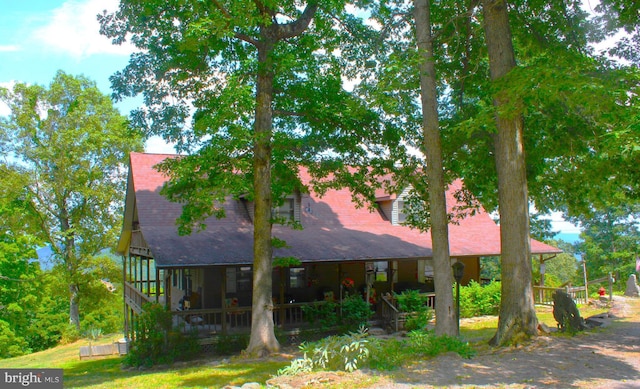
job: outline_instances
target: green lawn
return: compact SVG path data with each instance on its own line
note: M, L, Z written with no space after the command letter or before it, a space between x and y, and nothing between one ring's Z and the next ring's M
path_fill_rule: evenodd
M204 359L199 361L176 364L170 367L143 370L123 369L121 358L116 356L102 359L79 360L79 347L90 344L88 340L81 340L77 342L41 352L15 358L0 360L0 368L64 368L64 387L91 388L114 388L118 387L135 388L174 388L178 387L201 388L218 388L227 385L239 386L248 382L257 382L263 384L281 368L289 363L284 360L244 360L239 357L229 359L229 363L219 364ZM480 348L486 347L487 341L494 335L497 324L497 317L485 317L472 320L463 320L461 326L461 336ZM537 307L538 317L541 322L552 328L556 326L551 307ZM581 316L586 317L606 311L602 309L597 310L589 307L580 307ZM117 340L121 335L101 339L95 344L104 344Z
M83 340L70 344L61 346L45 351L11 359L0 360L0 368L64 368L64 387L91 388L166 388L188 387L193 388L218 388L228 384L241 386L245 382L259 382L263 384L279 369L289 364L285 361L245 361L238 358L231 358L230 363L217 365L210 364L205 360L194 362L177 364L169 368L157 368L145 370L135 370L123 369L121 364L122 359L117 356L98 359L84 360L79 360L79 347L90 344L88 340ZM105 344L118 339L121 335L100 339L94 344Z

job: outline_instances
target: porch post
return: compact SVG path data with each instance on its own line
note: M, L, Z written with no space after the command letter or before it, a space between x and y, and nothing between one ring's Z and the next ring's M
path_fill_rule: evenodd
M138 281L138 274L137 257L135 256L131 258L132 262L131 265L133 269L133 287L137 290L139 290Z
M156 280L156 293L155 291L156 299L156 303L159 303L159 298L161 290L160 273L160 271L157 266L155 266Z
M125 338L129 338L129 325L128 314L126 294L126 289L127 291L126 285L122 284L124 285L123 290L123 308L124 320L123 324L124 326L123 330ZM131 255L123 255L123 282L127 282L127 257Z
M280 290L279 303L280 327L282 328L284 327L285 313L285 307L284 292L285 272L283 266L279 267L280 277Z
M165 306L166 308L171 309L171 304L172 286L172 282L173 270L174 269L170 268L167 271L168 277L165 278Z
M222 280L221 285L221 299L222 315L221 320L222 330L222 334L227 334L227 328L226 295L226 291L227 287L226 284L227 280L226 273L227 266L222 266L221 276Z

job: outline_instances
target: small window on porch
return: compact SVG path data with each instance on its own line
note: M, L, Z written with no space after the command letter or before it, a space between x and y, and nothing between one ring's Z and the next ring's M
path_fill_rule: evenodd
M241 292L244 291L251 291L252 287L252 267L248 266L238 268L237 281L237 291Z
M301 267L295 268L289 268L289 276L290 288L302 288L306 287L305 269Z
M374 261L375 271L375 281L378 282L387 282L388 280L388 275L389 263L386 261L376 261L375 263Z
M232 267L226 269L226 293L234 293L247 291L251 291L252 287L252 268L248 266L236 268Z

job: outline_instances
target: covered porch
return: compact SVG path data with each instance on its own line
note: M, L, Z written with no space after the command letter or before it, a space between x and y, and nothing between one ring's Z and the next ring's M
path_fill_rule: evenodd
M198 267L158 267L152 257L144 255L131 255L123 260L125 311L125 329L127 336L132 337L137 315L143 312L144 303L156 303L164 306L172 313L174 328L184 332L197 332L200 337L244 333L248 333L251 325L252 267L247 264ZM435 297L433 281L433 269L430 258L413 259L392 259L375 261L309 262L286 268L273 268L273 317L275 325L285 331L303 328L308 325L303 314L303 307L312 304L322 304L329 301L339 302L347 295L357 294L370 303L376 321L393 321L394 309L390 296L408 289L418 290L429 295L429 306L435 307ZM452 263L458 260L465 264L465 277L462 282L466 284L471 280L480 280L480 257L475 257L452 258Z

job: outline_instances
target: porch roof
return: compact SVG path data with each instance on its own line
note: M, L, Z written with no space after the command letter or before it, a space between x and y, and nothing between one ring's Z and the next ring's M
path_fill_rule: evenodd
M181 205L169 201L158 193L168 178L153 168L155 164L174 155L132 153L125 213L125 223L118 247L119 253L124 253L130 241L131 231L126 222L133 220L135 211L139 222L139 228L159 267L224 265L252 263L253 226L243 200L230 200L225 203L226 217L222 219L210 218L205 221L206 230L186 236L178 236L176 222L181 212ZM427 258L432 256L430 234L417 231L405 226L393 225L378 212L356 207L347 189L329 191L322 198L313 192L302 195L301 218L302 230L294 230L287 226L273 225L273 235L287 242L288 248L274 249L274 257L296 257L303 262L328 261L392 260ZM500 255L500 229L482 208L478 213L460 220L458 224L449 224L450 250L451 257ZM549 254L562 252L557 248L532 240L531 244L532 254ZM453 192L461 186L461 181L455 181L446 195L449 208L456 203ZM308 182L309 178L305 171L301 171L302 183Z

